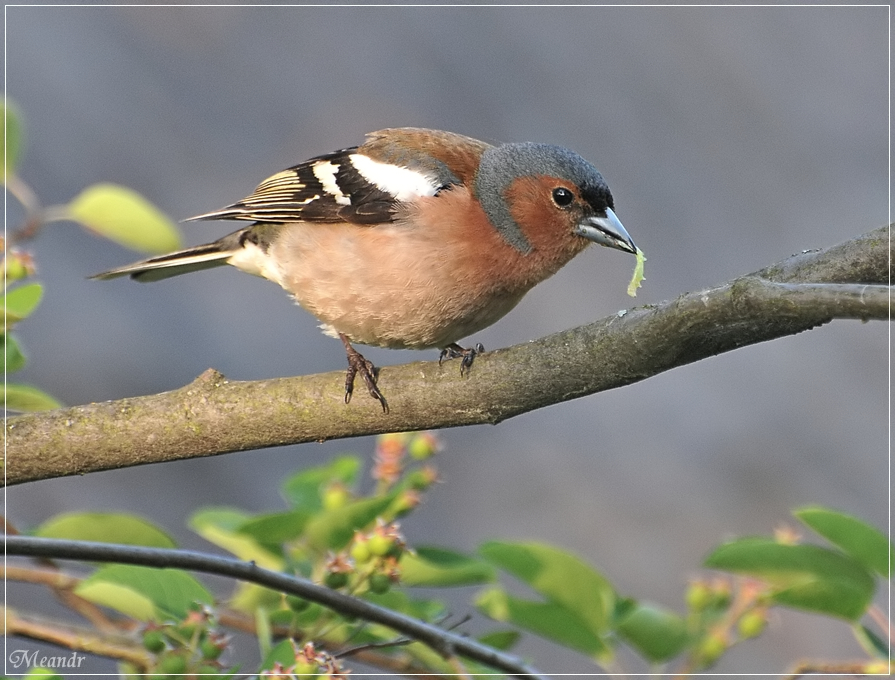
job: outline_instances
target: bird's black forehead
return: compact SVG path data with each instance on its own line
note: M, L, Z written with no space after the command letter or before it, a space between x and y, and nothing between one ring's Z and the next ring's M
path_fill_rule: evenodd
M597 212L602 212L607 208L615 209L613 198L611 193L607 185L604 183L601 185L586 185L581 188L581 194L585 201Z

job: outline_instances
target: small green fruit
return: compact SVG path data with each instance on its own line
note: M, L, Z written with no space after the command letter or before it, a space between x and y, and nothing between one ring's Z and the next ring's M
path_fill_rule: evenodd
M163 673L175 675L184 673L187 669L187 661L182 654L167 654L161 658L157 669Z
M729 590L717 589L713 594L712 606L720 610L726 609L732 603L732 596Z
M204 639L200 645L200 652L203 658L207 660L214 660L220 657L226 647L226 644L218 644L209 639Z
M436 453L438 446L437 440L433 434L427 432L416 435L411 441L408 448L409 453L412 458L416 460L423 460L427 459Z
M332 589L338 589L347 585L349 578L348 574L344 572L328 572L324 578L324 582L326 586Z
M24 262L19 258L12 255L5 260L5 274L7 283L23 279L29 275L28 269Z
M378 557L385 557L394 544L393 539L387 537L377 533L368 539L367 543L369 549L372 554Z
M407 475L407 481L409 488L419 491L423 491L429 488L432 484L432 479L430 475L421 470L415 470Z
M688 608L695 612L701 611L710 605L714 598L713 590L705 582L697 582L690 584L685 595L685 600Z
M382 594L386 592L391 588L392 582L388 575L381 573L372 573L369 578L369 587L371 592L378 594Z
M357 564L363 564L368 562L372 558L372 553L368 545L368 541L364 540L359 540L354 543L350 551L350 555Z
M737 624L738 632L741 638L746 639L757 637L763 632L767 624L767 620L765 612L757 610L752 610L745 613L739 620Z
M292 673L297 676L316 676L319 672L319 665L311 662L300 661L295 664L292 670Z
M152 629L147 631L143 634L142 641L144 648L153 653L158 653L164 650L167 647L164 636L160 630L156 629Z
M350 500L351 496L350 492L342 484L338 483L330 486L325 489L322 496L322 504L325 510L336 510L345 507Z
M712 664L724 654L728 647L726 639L721 635L713 634L703 640L699 646L699 658L702 664L707 666Z

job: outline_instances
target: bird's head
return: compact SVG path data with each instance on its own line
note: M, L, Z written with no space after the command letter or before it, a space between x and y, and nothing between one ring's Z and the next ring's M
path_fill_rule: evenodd
M538 247L538 243L564 243L581 250L589 241L635 254L637 248L615 213L613 198L609 188L602 176L593 165L574 152L554 145L531 143L513 143L488 148L482 155L474 185L474 192L492 224L507 242L522 253L528 253Z

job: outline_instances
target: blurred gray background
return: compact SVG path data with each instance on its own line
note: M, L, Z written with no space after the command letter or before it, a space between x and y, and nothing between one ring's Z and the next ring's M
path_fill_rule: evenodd
M183 7L7 7L7 92L23 112L28 135L21 174L45 204L64 203L92 182L113 181L135 188L177 220L225 205L247 195L263 178L311 156L361 142L366 131L402 125L442 128L492 141L541 141L570 147L596 164L612 187L619 217L649 258L644 286L635 302L624 294L634 259L602 248L590 249L532 293L506 319L472 339L494 349L732 279L804 249L832 245L888 222L887 7L389 7ZM411 542L439 543L468 551L490 538L538 539L567 548L602 570L621 592L682 610L682 591L707 552L721 540L792 524L790 510L807 502L832 506L887 527L887 325L837 321L820 329L683 367L632 386L549 408L501 424L446 431L438 464L444 480L404 526ZM68 223L55 223L30 244L47 294L38 312L18 331L31 363L20 376L71 405L174 390L212 366L239 381L343 369L344 351L274 285L227 268L151 284L87 281L86 276L139 258ZM8 490L7 516L23 529L68 509L105 509L141 513L168 527L188 547L209 547L185 529L185 517L198 506L230 504L257 511L281 508L275 486L289 472L348 450L370 456L372 439L259 451L32 484ZM785 612L763 637L729 653L718 672L780 673L802 658L848 659L862 655L845 623ZM546 673L593 671L587 658L528 637L520 650ZM187 243L210 241L234 228L228 223L185 224ZM368 350L365 354L379 365L437 358L437 354ZM22 213L10 199L6 226L15 227ZM472 609L464 592L452 600L458 614Z

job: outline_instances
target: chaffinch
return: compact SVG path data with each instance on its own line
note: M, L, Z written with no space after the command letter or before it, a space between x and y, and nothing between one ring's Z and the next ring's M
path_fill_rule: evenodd
M350 400L356 375L360 374L370 394L388 411L387 402L377 386L375 367L352 347L352 342L390 348L441 349L440 359L462 357L461 373L468 371L481 345L465 350L456 341L489 326L509 312L533 286L551 276L592 242L632 253L638 250L616 215L609 187L594 166L572 151L556 146L532 143L490 144L454 133L416 128L391 128L368 134L364 144L316 157L278 173L261 183L250 196L225 208L189 218L193 220L242 220L254 223L219 240L98 274L94 278L104 279L127 275L143 283L226 264L275 282L322 322L323 332L344 342L349 365L345 385L345 402Z

